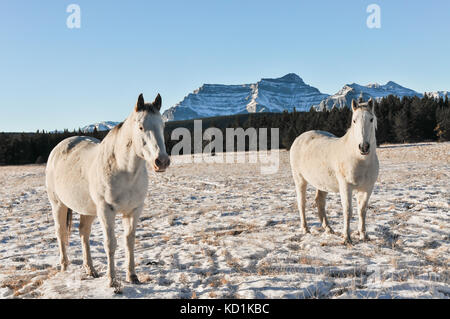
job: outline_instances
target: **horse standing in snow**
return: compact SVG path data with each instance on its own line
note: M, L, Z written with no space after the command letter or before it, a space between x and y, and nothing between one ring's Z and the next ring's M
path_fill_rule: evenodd
M115 268L114 255L116 247L116 240L114 231L115 217L117 213L123 213L124 236L126 248L127 270L126 280L136 284L140 282L135 272L134 255L135 231L140 214L143 208L148 186L147 161L157 173L163 171L170 165L170 159L166 152L163 131L163 123L160 112L161 100L159 93L153 103L145 103L141 93L134 109L125 121L112 129L102 141L88 137L71 137L60 142L51 152L46 169L46 186L52 209L60 252L61 271L67 270L68 262L66 248L70 231L72 211L80 212L80 234L83 250L83 265L89 276L99 277L93 266L90 252L89 239L92 223L97 215L100 220L104 236L104 245L108 262L107 272L110 286L117 287L118 283L115 279Z
M350 221L352 213L352 191L356 192L359 217L359 234L360 240L368 240L365 224L366 211L369 199L378 176L379 164L376 152L376 138L375 133L377 122L374 112L374 103L372 99L367 102L358 104L352 99L352 121L351 126L345 135L339 139L329 132L319 131L307 131L295 139L290 151L290 162L297 193L297 201L301 219L301 225L303 232L309 232L305 217L306 188L308 182L317 189L315 199L318 210L319 218L323 228L328 232L333 232L328 223L325 210L326 196L328 192L340 193L344 214L344 228L343 232L344 244L351 244L350 229Z

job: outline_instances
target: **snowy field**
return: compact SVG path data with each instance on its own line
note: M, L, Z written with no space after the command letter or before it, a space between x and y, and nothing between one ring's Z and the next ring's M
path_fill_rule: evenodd
M287 151L280 151L280 172L272 175L260 175L259 164L182 164L179 158L172 158L173 165L163 174L149 173L151 179L146 205L137 230L136 247L136 266L141 285L132 285L125 282L124 253L121 230L121 219L117 217L118 248L116 252L117 271L122 285L119 295L106 285L106 259L99 220L94 223L91 238L91 246L94 264L101 276L97 279L87 278L82 271L82 256L78 228L78 214L74 214L74 223L69 250L70 266L67 272L59 273L56 266L59 256L52 218L44 184L44 165L0 167L0 298L318 298L450 298L449 262L450 258L450 144L423 143L412 145L384 145L379 148L380 172L367 214L367 227L371 242L360 242L355 233L352 247L342 246L341 236L343 218L338 194L328 194L327 213L336 236L322 232L313 202L314 190L308 187L307 218L312 234L302 235ZM354 209L351 226L353 233L357 227L357 215Z

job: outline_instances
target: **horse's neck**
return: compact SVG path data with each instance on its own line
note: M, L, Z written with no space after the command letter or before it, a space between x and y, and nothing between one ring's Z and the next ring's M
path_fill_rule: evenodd
M106 156L106 158L114 157L116 164L116 170L123 172L125 171L134 174L145 168L145 161L136 155L132 142L131 128L129 126L129 122L128 117L119 129L115 132L110 131L101 144L102 150Z
M345 135L341 138L341 141L348 147L353 146L354 142L353 133L351 126L347 131Z

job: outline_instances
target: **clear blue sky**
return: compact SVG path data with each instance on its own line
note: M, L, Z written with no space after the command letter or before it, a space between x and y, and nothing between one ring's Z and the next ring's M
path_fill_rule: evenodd
M397 0L295 1L231 0L130 1L56 0L35 1L25 0L1 0L0 6L0 131L28 131L76 128L103 120L122 120L130 113L139 93L143 92L147 101L160 92L163 98L163 109L167 109L204 83L218 83L231 84L254 83L263 77L278 77L291 72L297 73L307 83L328 94L336 93L345 83L384 83L391 80L420 92L450 89L450 0L415 1ZM81 29L66 28L66 8L71 2L81 6ZM368 29L366 8L371 2L381 6L381 29Z

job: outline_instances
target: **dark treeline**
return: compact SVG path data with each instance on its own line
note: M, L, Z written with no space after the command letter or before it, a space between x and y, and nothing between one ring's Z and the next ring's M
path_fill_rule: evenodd
M427 97L398 98L394 96L389 96L375 103L375 112L378 119L377 144L431 141L450 141L450 108L448 98L435 99ZM344 135L351 123L351 110L347 108L339 109L335 108L329 111L319 112L312 109L308 112L258 113L207 118L202 120L202 127L203 131L210 127L217 127L222 131L224 138L224 149L225 151L226 129L241 127L245 129L250 128L269 128L279 128L279 147L289 149L296 137L305 131L318 129L328 131L338 136ZM69 136L85 135L103 139L108 132L101 132L83 133L79 131L70 132L66 131L57 133L39 132L33 133L0 133L0 165L8 165L38 163L45 163L52 149L61 141ZM165 135L167 150L170 155L173 146L180 141L170 139L173 130L179 127L186 127L190 132L193 140L194 120L187 121L166 122ZM248 137L245 145L248 149ZM204 146L210 141L203 141Z
M391 95L375 103L375 112L378 118L377 141L378 145L385 143L396 143L434 141L450 141L450 108L448 98L442 99L411 97L399 98ZM295 138L304 132L311 130L323 130L328 131L339 137L344 135L350 125L352 112L349 108L338 109L334 107L331 111L319 112L312 109L308 112L302 112L264 113L256 113L217 117L203 119L202 124L203 131L209 127L216 127L222 130L224 138L224 151L225 149L225 135L226 128L279 128L279 147L289 149ZM169 150L180 141L170 139L172 130L177 127L186 127L191 133L193 146L193 121L170 122L165 133L166 143ZM249 143L247 137L246 142L247 151ZM209 141L203 141L203 145L209 144ZM270 133L268 139L270 142Z
M33 163L40 164L46 162L51 151L58 143L66 138L73 136L80 135L95 137L99 139L103 139L107 132L102 132L82 133L81 130L72 132L66 130L63 132L50 132L39 131L35 133L0 133L0 165L32 164Z

